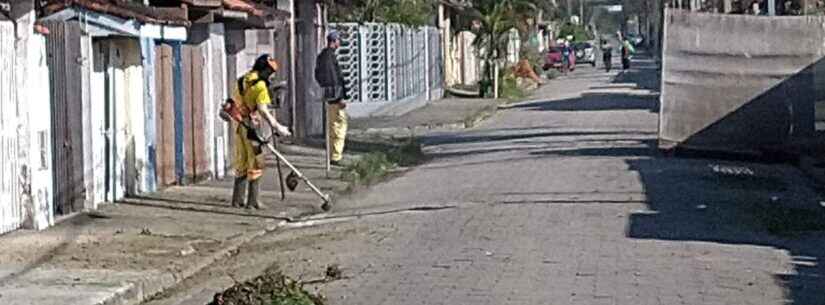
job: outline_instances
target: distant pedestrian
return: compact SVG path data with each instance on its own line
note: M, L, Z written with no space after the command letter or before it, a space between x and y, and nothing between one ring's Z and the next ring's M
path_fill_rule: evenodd
M571 64L570 57L572 53L573 52L571 47L569 41L565 41L562 45L561 47L562 71L565 76L570 70L571 66Z
M633 53L635 53L635 49L628 39L623 38L621 51L622 55L622 66L623 70L631 69L630 68L631 60L630 60Z
M347 93L344 75L337 59L336 51L340 46L340 33L333 31L328 34L327 39L328 46L321 53L317 59L315 74L316 80L323 89L323 97L324 101L327 105L327 134L328 156L331 165L340 166L343 155L347 130L347 114L345 110L346 106Z
M605 39L606 40L602 40L601 46L601 50L603 58L603 62L606 72L610 72L612 68L612 56L613 50L611 44Z

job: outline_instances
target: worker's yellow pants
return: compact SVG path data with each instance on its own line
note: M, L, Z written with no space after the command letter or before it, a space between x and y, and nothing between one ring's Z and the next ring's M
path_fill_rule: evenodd
M236 177L245 177L250 181L256 180L262 176L265 165L262 154L257 154L251 141L247 139L246 133L246 129L241 126L236 127L233 164L236 172Z
M343 154L348 124L347 121L347 115L343 105L341 103L327 104L327 124L329 129L327 133L330 149L330 161L339 161L343 158Z

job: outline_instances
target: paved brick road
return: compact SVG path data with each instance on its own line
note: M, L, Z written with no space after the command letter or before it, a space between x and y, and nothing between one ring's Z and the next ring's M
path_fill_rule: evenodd
M336 213L344 214L425 208L299 229L265 237L242 252L248 257L266 257L279 263L288 274L317 277L327 264L339 263L349 278L316 287L330 298L330 304L662 304L825 304L825 282L821 261L825 255L824 234L815 232L781 237L768 234L756 215L757 205L775 197L785 202L816 204L819 198L795 169L786 166L710 160L663 158L655 151L657 121L654 70L640 69L615 78L600 71L583 69L540 90L537 101L503 111L478 129L459 134L433 135L427 139L434 161L336 207Z

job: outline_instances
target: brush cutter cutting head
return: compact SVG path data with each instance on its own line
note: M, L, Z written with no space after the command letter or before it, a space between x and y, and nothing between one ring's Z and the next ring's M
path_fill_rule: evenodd
M286 178L286 184L287 188L291 191L295 191L299 183L299 179L296 173L294 172L290 172L290 173Z

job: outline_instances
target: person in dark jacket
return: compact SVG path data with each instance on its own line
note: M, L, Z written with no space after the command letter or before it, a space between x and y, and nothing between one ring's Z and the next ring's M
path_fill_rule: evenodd
M610 72L612 68L612 55L613 51L612 47L609 42L606 39L602 40L601 49L601 50L603 58L603 62L606 72Z
M346 99L347 99L344 75L336 56L336 51L340 46L340 37L339 33L333 31L328 34L327 39L328 45L317 58L315 74L316 80L322 88L324 101L327 105L327 142L329 146L329 160L332 165L339 166L342 159L347 129Z

